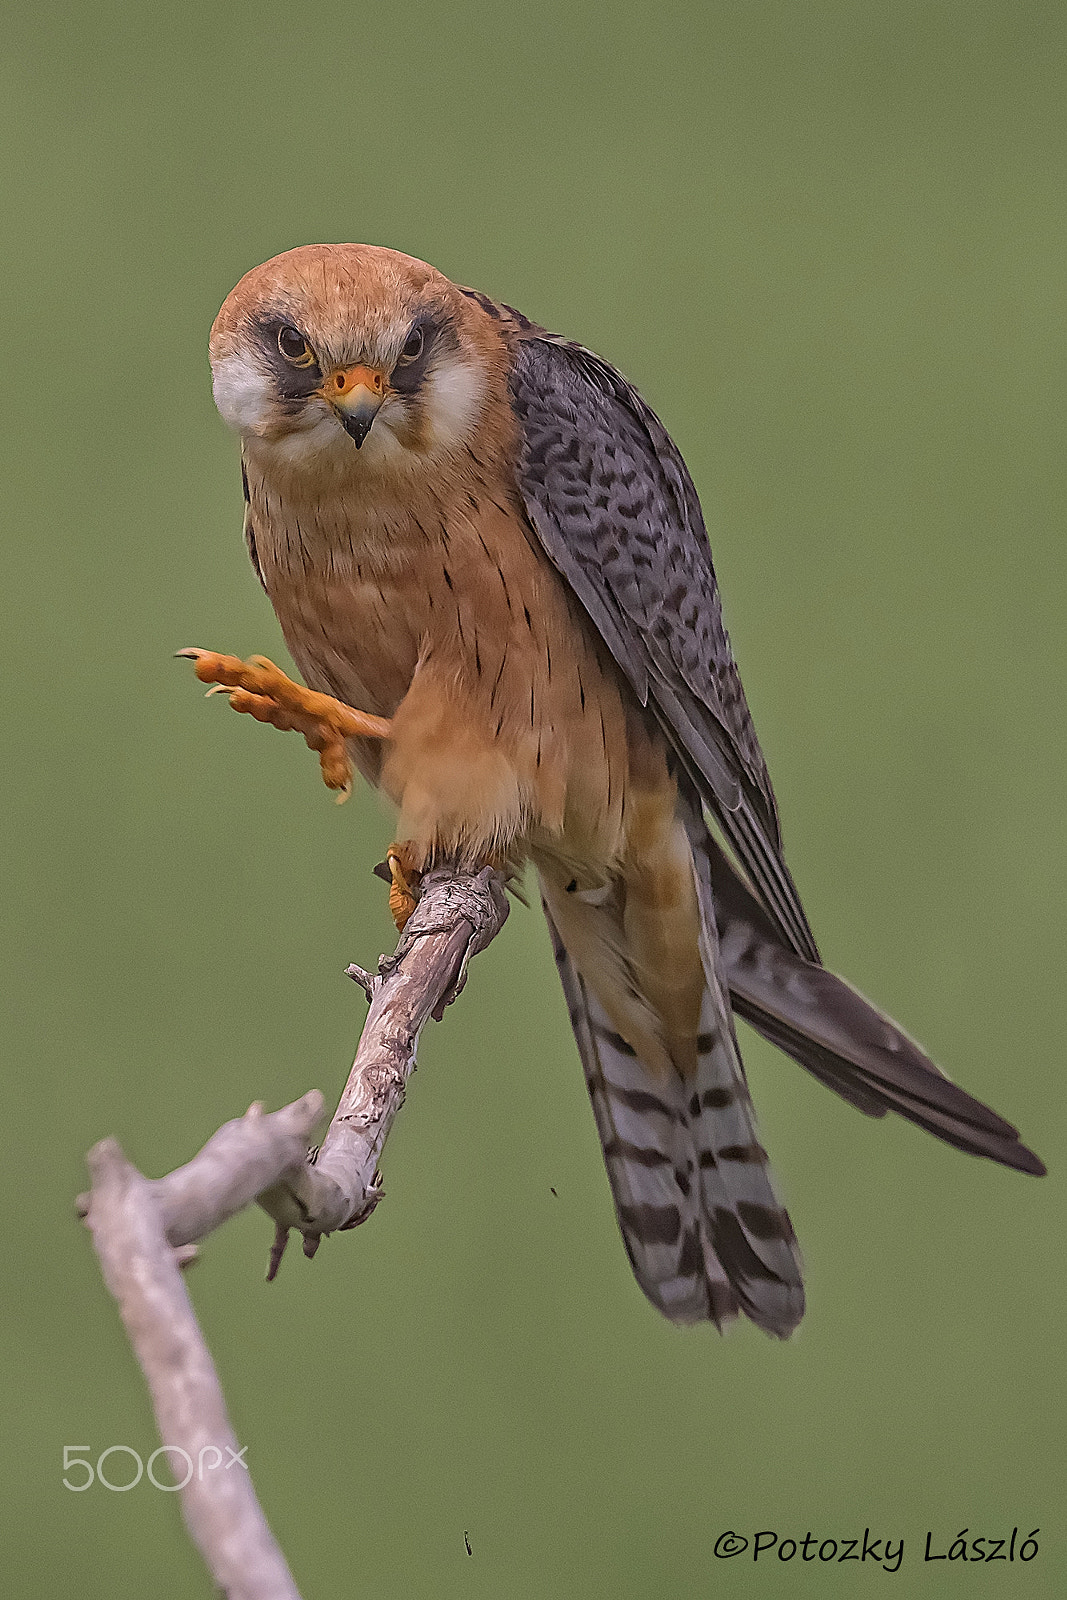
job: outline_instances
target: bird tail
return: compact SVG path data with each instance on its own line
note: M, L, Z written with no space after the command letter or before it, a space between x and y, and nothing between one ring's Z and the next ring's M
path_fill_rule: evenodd
M739 1056L724 985L720 983L709 883L697 881L701 910L701 955L705 978L693 1071L653 1070L618 1031L596 991L580 971L557 929L567 909L543 880L543 904L594 1111L622 1235L638 1283L651 1302L670 1319L683 1324L709 1319L719 1327L742 1313L770 1333L786 1338L803 1315L804 1297L798 1249L790 1221L775 1192ZM617 934L618 909L608 900L596 908L605 944Z
M1044 1163L1021 1142L1015 1126L950 1081L908 1035L843 979L795 954L783 944L767 914L706 830L694 850L699 872L710 882L723 965L733 1011L843 1098L870 1116L883 1116L891 1109L952 1146L1035 1176L1045 1174Z

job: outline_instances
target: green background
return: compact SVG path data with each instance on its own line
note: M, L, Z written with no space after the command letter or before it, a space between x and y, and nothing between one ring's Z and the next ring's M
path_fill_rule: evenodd
M390 821L367 791L335 810L306 749L205 702L173 650L190 643L283 659L277 625L244 557L236 444L213 412L204 347L214 311L246 268L303 241L365 239L418 255L613 358L641 387L679 440L703 495L736 649L780 798L791 862L828 961L894 1012L968 1088L1017 1121L1053 1169L1040 1183L957 1154L900 1122L863 1119L746 1031L743 1041L762 1122L808 1260L810 1313L792 1342L671 1328L640 1297L618 1238L585 1091L540 918L518 908L443 1026L433 1028L385 1161L389 1197L369 1225L263 1282L269 1223L249 1212L210 1240L190 1284L265 1508L306 1597L518 1597L1064 1593L1063 1226L1064 692L1067 14L1059 0L782 0L664 6L284 4L7 6L2 123L5 753L3 1293L5 1593L201 1597L210 1587L168 1495L63 1489L63 1445L155 1447L147 1396L72 1206L89 1144L111 1132L148 1174L165 1172L250 1102L339 1090L365 1008L341 968L391 946L382 886L371 875ZM719 1532L854 1535L905 1539L902 1570L713 1558ZM923 1539L1011 1533L1043 1530L1031 1565L923 1565Z

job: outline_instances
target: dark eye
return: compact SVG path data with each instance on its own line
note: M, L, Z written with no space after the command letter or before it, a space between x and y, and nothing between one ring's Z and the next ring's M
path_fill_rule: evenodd
M311 366L315 360L315 355L304 336L294 327L286 325L279 330L277 337L278 347L284 358L293 365L304 368Z
M401 352L399 360L403 363L415 362L422 353L424 346L424 334L421 326L416 326L409 334Z

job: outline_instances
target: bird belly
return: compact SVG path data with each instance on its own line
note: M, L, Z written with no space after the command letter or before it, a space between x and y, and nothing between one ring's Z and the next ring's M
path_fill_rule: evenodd
M627 713L620 687L584 639L559 629L551 596L542 584L516 618L495 616L484 606L459 625L428 630L410 684L393 717L393 736L385 750L379 782L401 811L400 833L430 854L519 862L539 847L571 862L582 880L600 881L619 855L624 825L627 770Z

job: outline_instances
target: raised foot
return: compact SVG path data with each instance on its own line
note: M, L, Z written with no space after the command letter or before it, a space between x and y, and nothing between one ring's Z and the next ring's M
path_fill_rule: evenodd
M333 697L309 689L294 682L265 656L254 656L248 660L191 647L177 652L178 656L194 660L197 678L229 694L230 707L282 730L300 732L310 748L318 752L323 779L327 786L340 791L339 800L346 799L351 787L352 769L345 741L355 737L389 738L391 731L390 720L353 709Z

